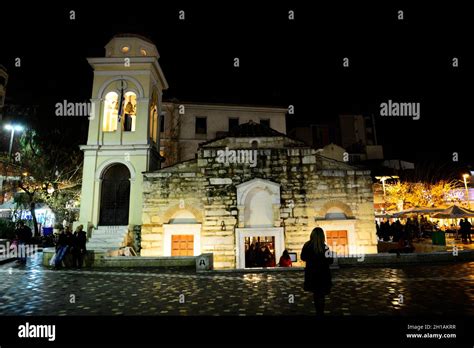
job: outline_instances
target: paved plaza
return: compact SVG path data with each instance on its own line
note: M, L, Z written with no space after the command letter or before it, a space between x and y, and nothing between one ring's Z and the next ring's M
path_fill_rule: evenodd
M40 264L42 255L38 254L27 262L27 266L14 263L0 265L0 315L220 315L243 316L276 315L310 315L314 313L311 294L302 291L303 271L252 273L230 272L216 272L197 274L190 270L154 269L111 269L53 270ZM474 315L474 262L427 265L408 265L400 268L376 267L341 268L333 270L334 287L327 301L326 315L339 316L364 315Z

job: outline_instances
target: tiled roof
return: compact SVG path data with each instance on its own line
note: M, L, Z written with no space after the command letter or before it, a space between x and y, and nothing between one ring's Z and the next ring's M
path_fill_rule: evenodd
M227 133L227 137L277 137L286 136L286 134L281 133L267 126L253 121L249 121L249 122L241 124L235 127Z

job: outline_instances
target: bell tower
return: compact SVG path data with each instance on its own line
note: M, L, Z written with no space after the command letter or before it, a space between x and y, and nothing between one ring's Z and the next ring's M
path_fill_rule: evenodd
M156 170L160 167L159 120L163 91L169 87L158 61L159 55L156 46L147 38L132 34L121 34L113 37L105 47L105 57L87 59L94 72L87 144L80 147L84 154L84 160L80 216L80 223L85 226L128 226L129 229L141 224L143 172Z

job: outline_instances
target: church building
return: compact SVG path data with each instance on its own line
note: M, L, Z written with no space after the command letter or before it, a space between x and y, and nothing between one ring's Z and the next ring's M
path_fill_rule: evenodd
M128 34L115 36L107 45L105 57L87 59L94 70L92 103L96 114L91 117L87 144L81 147L85 157L81 200L80 223L89 228L89 249L112 249L131 244L130 233L140 230L141 240L139 254L143 256L194 256L212 252L215 268L244 268L257 266L249 262L248 251L257 247L270 252L276 264L285 249L290 252L298 266L301 248L315 226L325 229L328 245L340 254L377 253L374 219L372 184L370 173L333 159L321 156L320 152L286 135L285 109L248 106L163 102L163 93L169 86L158 61L159 55L155 45L146 38Z

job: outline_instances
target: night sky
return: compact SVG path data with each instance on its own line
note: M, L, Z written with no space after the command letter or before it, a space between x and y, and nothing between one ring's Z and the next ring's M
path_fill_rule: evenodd
M474 57L469 51L472 44L473 23L468 9L448 2L435 6L430 4L419 8L399 3L383 6L346 4L339 2L333 7L311 6L306 2L284 2L278 5L273 2L223 2L214 4L210 2L181 3L174 2L106 2L110 6L63 5L59 3L26 5L21 2L2 4L2 43L0 47L0 63L6 67L10 75L6 101L13 104L38 105L40 122L72 134L71 144L85 143L87 120L72 117L60 118L54 116L54 104L63 101L86 101L91 95L93 73L85 57L103 57L105 44L117 33L132 33L144 35L155 43L161 56L160 63L170 86L163 98L190 101L282 106L295 105L295 115L289 116L288 126L331 123L341 113L375 115L379 142L385 146L386 157L422 161L451 161L453 152L459 152L460 161L474 160L474 154L470 151ZM417 121L401 117L383 118L379 115L380 103L389 100L403 102L421 102L421 119ZM350 68L342 68L342 57L350 57ZM14 67L14 57L22 57L22 68ZM186 21L178 20L178 10L185 10ZM240 68L233 68L233 57L240 57ZM451 64L453 57L458 57L460 66L454 69ZM295 10L295 21L288 21L289 9ZM398 9L404 10L404 21L397 20ZM69 20L69 10L76 10L76 20Z

